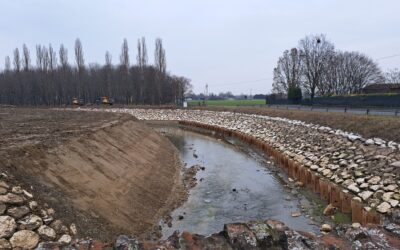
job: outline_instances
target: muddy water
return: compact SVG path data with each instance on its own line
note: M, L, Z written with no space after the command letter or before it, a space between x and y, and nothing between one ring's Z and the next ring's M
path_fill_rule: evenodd
M251 220L265 220L270 218L280 220L293 229L318 232L318 227L311 225L311 221L302 215L298 217L292 217L292 212L300 211L298 198L291 194L289 189L285 188L282 182L273 172L274 168L268 160L250 148L234 140L226 141L209 136L175 127L170 126L157 129L167 136L180 151L185 167L189 167L197 164L205 167L205 171L200 170L196 176L198 182L196 186L190 190L189 199L180 207L172 212L172 228L161 222L163 237L171 235L175 230L184 231L206 235L221 231L225 223L244 222Z

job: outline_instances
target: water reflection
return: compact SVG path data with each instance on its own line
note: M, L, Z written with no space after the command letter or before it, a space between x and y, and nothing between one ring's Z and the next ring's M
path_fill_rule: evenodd
M169 236L176 230L183 230L206 235L221 231L225 223L244 222L251 220L263 220L271 218L282 221L291 228L306 231L318 231L317 227L309 224L309 220L303 216L293 218L290 213L299 211L298 199L289 193L275 176L270 173L263 158L258 154L250 149L248 154L230 144L205 135L188 131L175 127L165 127L161 129L164 133L176 146L180 150L182 160L189 166L197 164L205 166L205 170L197 172L197 180L203 179L190 192L189 200L172 213L173 220L172 227L162 224L163 236ZM180 221L179 216L184 216Z

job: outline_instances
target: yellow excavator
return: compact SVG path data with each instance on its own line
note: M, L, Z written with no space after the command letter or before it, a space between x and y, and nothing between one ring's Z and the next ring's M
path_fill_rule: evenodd
M101 100L102 104L109 105L113 105L113 100L111 99L107 96L103 96L102 98L101 96Z
M83 100L77 99L79 98L74 97L72 101L72 104L75 106L82 106L83 104Z

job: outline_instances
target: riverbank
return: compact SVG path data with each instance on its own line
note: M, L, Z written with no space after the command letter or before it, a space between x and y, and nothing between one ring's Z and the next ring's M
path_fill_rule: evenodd
M281 118L230 112L221 112L190 110L146 109L114 109L106 110L102 109L98 111L118 112L131 114L139 119L148 120L175 120L219 130L235 133L240 137L261 145L265 143L271 153L276 153L279 161L287 167L295 168L294 176L315 191L321 194L324 199L332 202L334 206L345 212L357 211L353 214L353 221L364 223L368 222L379 223L383 218L380 214L391 215L398 211L400 198L400 147L398 143L377 138L370 139L362 137L356 134L319 125L305 123L300 121ZM392 215L384 218L393 218Z
M129 234L151 238L152 233L158 234L158 221L166 215L186 198L186 192L180 178L181 164L178 152L169 141L131 116L120 114L105 114L37 109L1 108L0 113L2 129L1 133L0 170L10 176L14 176L16 182L35 196L39 204L45 204L49 208L53 209L55 214L67 224L75 223L78 233L77 237L91 237L101 240L113 240L118 234Z
M183 126L172 122L163 122L152 126L158 131L168 138L179 150L186 170L197 168L197 173L194 177L195 184L190 190L189 198L171 214L171 224L161 223L163 230L163 237L167 238L176 230L189 232L204 235L209 235L219 231L225 224L253 220L264 220L268 218L282 221L292 229L305 231L320 234L320 225L328 223L329 217L320 222L316 222L312 216L303 211L301 205L307 203L311 205L312 201L305 202L305 198L296 187L287 181L287 176L273 163L269 157L258 150L232 137L224 137L219 134L207 135L205 130L192 131L192 127ZM298 217L291 215L299 213ZM306 208L311 211L311 206Z
M84 111L108 111L104 112L82 112L83 109L67 110L16 109L1 109L1 169L6 175L16 177L6 181L12 184L3 192L12 197L25 190L37 200L40 210L28 208L31 215L42 213L42 207L50 217L40 214L41 222L55 231L51 223L57 218L64 220L64 233L79 239L88 236L96 240L71 240L70 246L80 249L85 249L135 246L141 249L167 248L172 249L192 247L261 249L270 243L280 249L299 247L306 248L335 246L344 249L351 247L374 247L384 249L395 249L399 246L400 227L393 222L398 222L399 173L396 165L399 160L399 144L378 139L368 139L351 133L335 130L327 127L279 118L227 112L193 111L178 110L86 109ZM361 204L360 210L385 215L392 221L385 221L383 226L362 226L358 223L332 228L321 227L322 232L333 230L322 237L286 228L282 223L270 220L253 222L226 224L220 233L209 236L203 236L185 232L177 233L165 240L159 240L151 234L140 234L141 228L146 232L156 232L160 229L153 225L181 201L177 196L184 197L186 193L184 188L173 189L181 170L180 165L173 164L177 152L168 140L129 115L145 120L178 121L187 125L236 136L240 139L258 146L267 145L271 156L283 167L291 162L314 176L318 176L318 186L322 198L330 200L332 196L327 197L323 190L328 182L340 188L340 194L350 198L350 204ZM22 229L23 220L15 219L16 228L12 229L12 236L4 236L0 243L11 244L12 237ZM62 235L58 233L51 243L40 244L41 249L52 249L63 245L59 241ZM31 228L29 234L39 241L48 241L37 228ZM292 183L299 187L308 186L308 182L303 182L298 170ZM121 236L111 243L103 243L97 240L112 238L126 232L140 237ZM30 197L24 197L22 203L8 204L6 210L14 207L29 206ZM78 234L74 235L71 222L75 222ZM136 217L141 217L124 225L124 220ZM138 203L129 199L136 194ZM164 206L165 210L150 206ZM147 207L150 211L139 211ZM3 227L11 223L0 223ZM127 230L124 226L135 227ZM340 203L339 209L346 203ZM132 210L133 205L139 210Z

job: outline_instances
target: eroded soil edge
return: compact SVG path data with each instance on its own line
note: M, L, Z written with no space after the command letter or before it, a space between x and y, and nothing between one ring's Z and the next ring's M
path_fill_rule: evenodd
M0 167L2 171L14 176L16 181L35 194L40 203L45 203L54 208L58 217L69 223L76 223L80 237L94 237L98 239L109 240L122 233L147 236L149 232L157 232L157 222L182 202L186 195L180 179L181 164L178 152L168 140L130 116L117 114L109 116L76 112L29 109L1 109L2 140L1 142Z

